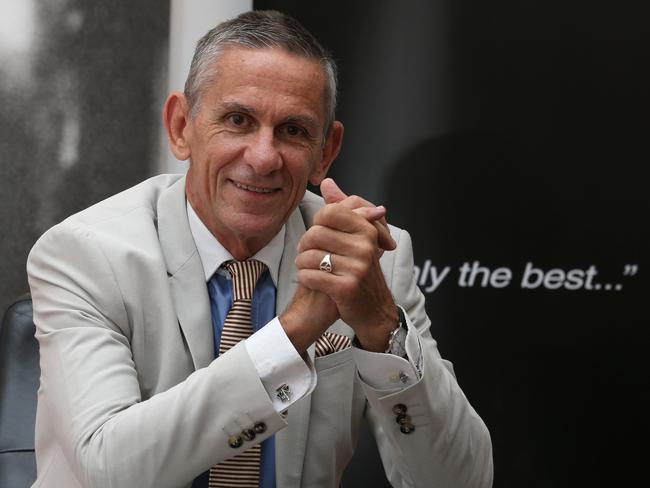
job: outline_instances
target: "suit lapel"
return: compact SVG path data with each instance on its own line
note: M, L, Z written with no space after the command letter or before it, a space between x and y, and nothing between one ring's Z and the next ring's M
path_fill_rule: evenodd
M296 268L294 262L297 255L297 246L301 236L305 231L305 226L298 210L294 210L286 224L284 247L278 274L278 286L276 298L276 313L279 315L284 311L292 299L297 287L297 281Z
M288 410L288 426L276 434L276 474L277 486L286 487L296 487L301 486L301 482L311 407L311 394L294 403ZM293 297L297 287L297 276L294 261L296 257L298 243L305 230L305 224L298 208L292 214L286 224L285 243L279 270L276 304L276 312L279 316L285 309ZM314 345L307 350L313 365L314 355Z
M209 300L202 264L191 233L187 217L185 194L185 178L181 178L162 193L158 203L158 227L159 237L167 268L171 292L179 322L193 360L195 370L207 366L214 358L213 333Z

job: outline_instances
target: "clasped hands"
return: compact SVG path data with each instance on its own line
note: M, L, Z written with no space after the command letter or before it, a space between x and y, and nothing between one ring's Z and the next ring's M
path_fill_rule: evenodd
M295 262L298 269L298 288L292 302L279 319L298 352L302 353L335 321L340 318L353 328L358 341L365 350L383 352L386 348L389 334L396 326L398 319L396 307L379 265L379 259L383 251L393 250L397 246L390 235L385 219L386 208L376 206L359 197L345 195L329 177L321 183L321 192L327 205L316 214L312 225L303 236L298 245L298 255ZM318 267L326 254L331 254L332 272L325 272Z

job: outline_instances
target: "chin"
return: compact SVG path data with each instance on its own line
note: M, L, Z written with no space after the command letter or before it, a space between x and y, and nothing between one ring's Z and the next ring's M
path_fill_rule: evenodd
M260 216L253 217L249 215L236 218L236 219L231 228L236 229L236 232L241 236L249 237L253 238L268 235L272 238L280 229L284 222L278 220L273 216L264 217Z

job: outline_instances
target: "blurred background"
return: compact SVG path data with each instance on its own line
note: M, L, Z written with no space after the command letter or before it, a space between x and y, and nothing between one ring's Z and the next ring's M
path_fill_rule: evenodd
M0 219L3 225L0 300L5 304L27 288L25 269L27 253L37 238L47 229L67 216L138 182L159 171L156 161L161 160L160 129L160 114L167 88L167 58L169 34L169 5L152 0L139 1L137 9L128 1L87 2L82 0L0 0L0 162L2 166Z
M340 67L340 120L346 125L346 142L332 173L344 190L388 206L390 223L409 229L414 239L415 264L441 354L453 362L461 386L490 429L494 446L496 487L628 486L644 478L649 426L645 396L650 371L645 357L650 341L649 284L650 138L649 3L641 1L531 0L330 1L321 3L292 1L161 1L0 0L0 142L2 221L0 300L3 307L28 290L24 268L27 253L40 234L63 218L156 173L184 171L183 164L173 162L162 138L160 112L168 89L181 87L196 39L218 22L249 8L282 10L296 17L333 53ZM365 435L344 481L346 486L386 486L372 439Z

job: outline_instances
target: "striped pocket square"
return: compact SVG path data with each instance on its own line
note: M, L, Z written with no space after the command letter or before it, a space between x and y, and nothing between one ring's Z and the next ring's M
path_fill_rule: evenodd
M322 357L337 352L341 351L351 346L351 339L344 335L328 332L324 332L317 340L315 344L316 357Z

